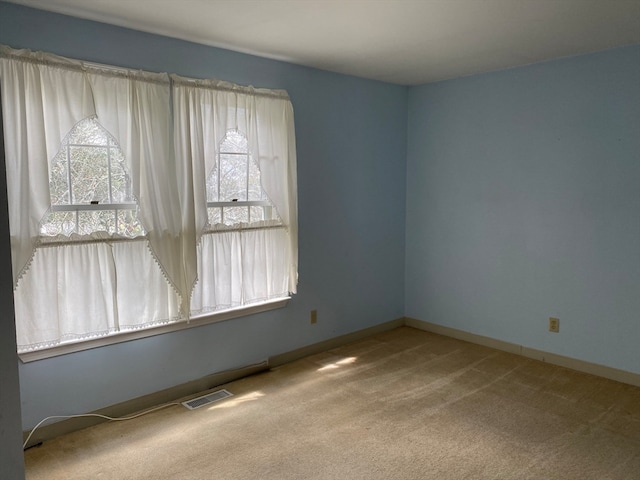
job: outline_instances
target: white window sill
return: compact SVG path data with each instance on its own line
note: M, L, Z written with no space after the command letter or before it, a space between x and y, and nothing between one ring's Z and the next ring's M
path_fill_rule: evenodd
M20 353L19 357L23 363L27 363L48 358L129 341L177 331L223 321L267 311L285 307L291 298L287 296L268 301L231 309L193 316L188 323L184 321L132 331L116 333L93 339L66 343L35 351Z

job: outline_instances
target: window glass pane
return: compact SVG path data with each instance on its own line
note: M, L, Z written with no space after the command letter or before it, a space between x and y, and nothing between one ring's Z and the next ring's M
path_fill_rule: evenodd
M95 118L89 118L79 123L76 128L72 131L67 140L69 144L86 145L98 145L103 146L107 145L108 139L108 135Z
M256 163L249 158L248 200L251 201L263 200L263 192L261 184L260 176L260 172Z
M87 235L97 231L107 232L111 234L116 233L130 238L145 235L144 229L137 219L136 210L96 210L94 211L82 211L78 212L74 211L52 212L47 219L47 222L42 224L41 229L41 235L49 236L62 235L68 236L73 233L77 233L83 235ZM80 226L76 229L76 214Z
M98 231L107 232L111 234L115 233L115 210L97 210L95 211L82 211L78 212L78 233L82 235L87 235Z
M266 207L258 206L254 206L250 207L250 222L256 222L265 220L265 214L264 216L265 208Z
M64 235L69 236L70 234L75 232L76 226L75 222L76 220L76 211L71 212L52 212L47 219L47 222L42 224L40 229L41 235L49 236Z
M117 228L116 233L130 238L145 235L144 229L138 220L136 210L118 210L116 215L117 223Z
M242 201L247 201L247 155L233 154L219 154L220 168L220 201L231 201L235 200Z
M120 149L113 147L109 149L110 154L111 166L112 203L127 203L134 202L134 200L131 189L131 184L124 167L124 159Z
M207 202L214 202L219 201L218 192L218 164L216 164L208 178L206 184Z
M49 183L50 187L51 203L53 205L70 204L68 179L67 158L67 148L62 148L57 155L56 155L51 163L49 175L50 178Z
M225 137L223 141L220 146L220 153L247 153L248 149L247 140L245 136L239 132L234 130L230 130Z
M223 207L224 224L229 225L234 225L240 223L248 223L248 207Z
M210 226L214 226L222 223L221 212L221 208L219 207L210 207L212 208L208 208L208 222Z
M108 186L108 175L107 148L97 147L88 148L76 147L70 147L70 153L71 172L72 190L72 204L87 204L95 200L105 203L109 203Z

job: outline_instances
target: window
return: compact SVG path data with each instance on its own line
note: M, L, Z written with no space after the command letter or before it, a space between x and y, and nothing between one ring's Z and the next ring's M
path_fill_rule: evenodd
M190 158L192 184L194 189L194 210L197 250L197 281L191 299L192 315L203 315L228 309L244 307L285 297L297 290L297 210L295 148L292 105L286 92L245 87L209 80L195 80L172 75L177 155Z
M216 163L208 178L206 187L207 197L208 227L213 229L217 225L233 226L254 224L274 220L278 224L282 224L262 187L259 168L249 153L247 139L242 133L236 130L230 130L220 144L216 157Z
M49 184L51 199L51 211L46 220L41 226L40 233L45 237L61 235L68 236L72 234L89 235L95 232L105 232L112 235L132 238L146 234L137 217L137 205L132 194L131 180L125 170L123 154L116 141L99 123L96 118L87 118L76 125L63 142L59 152L50 163L49 172Z
M34 359L115 342L119 338L127 340L235 316L280 307L297 286L297 209L295 145L292 106L286 92L243 87L213 80L196 80L162 74L92 65L40 52L21 51L0 45L0 86L5 125L7 181L18 352Z

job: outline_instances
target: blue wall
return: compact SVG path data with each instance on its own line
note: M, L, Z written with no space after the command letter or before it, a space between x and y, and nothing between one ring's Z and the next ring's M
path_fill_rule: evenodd
M410 88L407 173L406 316L640 374L640 45L604 52ZM560 334L546 331L549 316L560 317Z
M286 309L28 364L19 367L24 429L29 428L45 416L89 411L406 315L498 339L639 373L640 295L640 45L412 88L358 79L16 6L0 2L0 43L105 63L288 90L296 113L300 226L300 291ZM549 315L561 318L560 334L546 332ZM318 309L319 324L309 325L310 309ZM0 326L12 321L11 311L1 311ZM10 373L13 366L10 358L0 369ZM6 244L0 258L7 258Z
M404 233L407 88L316 70L8 4L0 2L0 42L13 47L47 51L74 58L153 71L165 71L198 78L213 78L260 87L287 89L292 100L296 119L299 203L299 291L287 308L203 327L20 365L23 425L26 430L45 416L86 412L196 379L226 369L246 365L277 354L404 316ZM318 309L318 324L309 325L309 310Z

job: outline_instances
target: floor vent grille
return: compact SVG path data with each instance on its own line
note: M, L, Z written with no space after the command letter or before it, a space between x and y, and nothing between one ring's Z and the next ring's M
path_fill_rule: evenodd
M217 391L200 397L198 397L181 403L188 409L193 410L201 407L224 399L234 395L225 389Z

